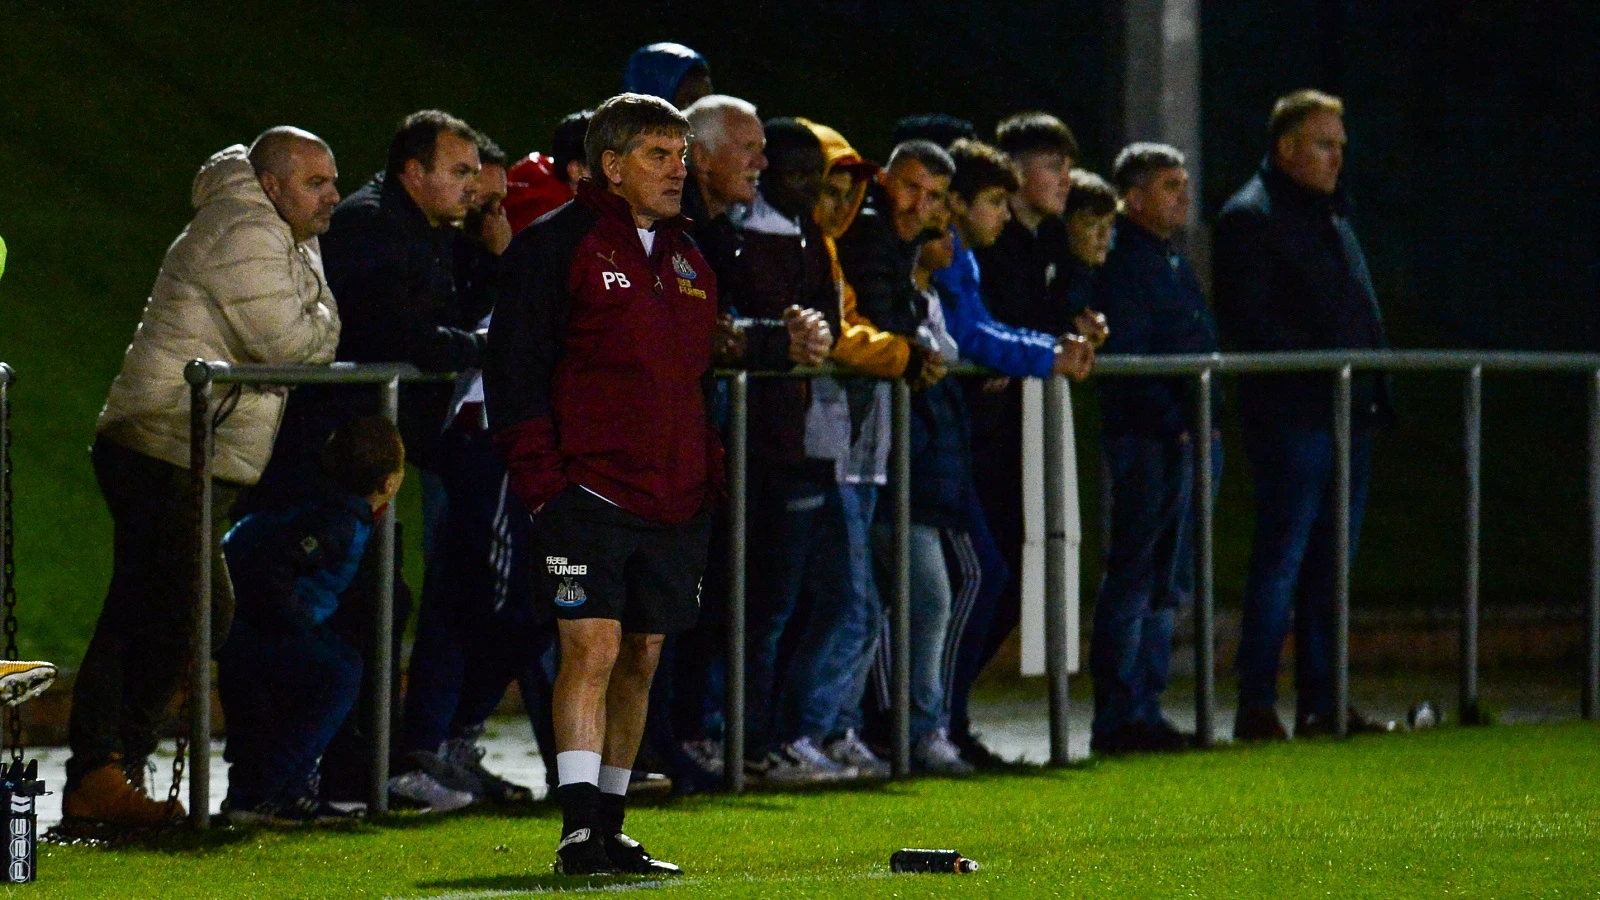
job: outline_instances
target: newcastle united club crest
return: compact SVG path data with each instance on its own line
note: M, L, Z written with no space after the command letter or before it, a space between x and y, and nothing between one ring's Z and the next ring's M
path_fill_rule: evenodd
M554 601L558 606L569 608L578 606L584 603L587 598L585 590L571 577L565 577L557 589Z

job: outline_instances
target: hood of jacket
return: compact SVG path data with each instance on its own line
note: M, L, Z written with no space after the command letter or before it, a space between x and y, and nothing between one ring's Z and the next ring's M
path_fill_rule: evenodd
M881 168L864 157L836 130L831 127L801 118L801 122L815 134L821 143L825 159L824 179L830 176L837 170L848 170L858 182L867 181ZM858 194L850 213L850 222L854 221L865 198L865 191Z
M659 42L639 48L629 58L625 71L623 85L625 91L656 96L672 103L679 87L688 73L697 66L709 70L708 62L700 53L684 45L673 42Z
M217 152L204 163L194 179L191 191L191 204L197 210L220 200L235 200L267 208L276 214L276 210L262 188L247 155L248 151L245 146L236 144Z

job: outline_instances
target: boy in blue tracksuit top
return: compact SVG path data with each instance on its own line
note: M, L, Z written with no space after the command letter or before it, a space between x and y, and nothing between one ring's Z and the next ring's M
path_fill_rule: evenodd
M284 510L248 514L224 538L223 547L235 589L237 610L228 639L218 655L220 692L228 730L225 758L231 765L225 812L236 823L275 821L302 822L345 815L318 801L315 777L318 760L357 699L363 667L360 654L326 624L356 573L371 536L376 515L395 497L403 477L404 451L396 426L380 416L354 419L337 430L322 449L322 480L306 487L303 501Z
M1096 754L1181 750L1192 737L1175 729L1161 714L1161 695L1166 686L1176 608L1190 600L1194 589L1194 463L1196 442L1212 436L1195 434L1195 390L1192 378L1109 378L1100 387L1105 461L1111 485L1111 530L1105 570L1094 615L1090 665L1096 702L1091 747ZM1140 143L1125 148L1115 161L1114 181L1123 201L1109 253L1095 280L1095 297L1115 327L1102 351L1108 354L1183 354L1216 352L1216 329L1198 278L1170 241L1190 216L1189 182L1182 154L1167 145ZM1213 453L1214 466L1220 466L1220 452Z
M952 263L932 276L941 302L945 329L956 344L961 358L1007 377L1049 377L1060 374L1082 380L1093 365L1092 342L1103 338L1104 320L1090 310L1078 316L1078 326L1086 335L1056 335L1008 325L993 319L982 297L980 271L974 249L993 245L1011 218L1009 199L1022 184L1015 162L995 147L974 140L958 140L949 150L957 165L950 196L954 250ZM944 662L944 692L948 708L948 737L967 763L985 769L1000 761L971 734L966 704L977 677L1017 622L1018 610L1003 602L1002 590L1010 575L977 496L970 455L961 461L959 497L963 508L959 527L946 527L945 539L951 550L953 579L949 642ZM970 428L968 409L962 404L960 429ZM920 481L914 472L913 491Z

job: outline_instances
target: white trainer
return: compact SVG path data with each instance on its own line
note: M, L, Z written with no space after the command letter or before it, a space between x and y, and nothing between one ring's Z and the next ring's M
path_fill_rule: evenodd
M426 772L421 769L390 777L388 785L390 794L418 803L432 811L445 812L461 809L473 803L474 797L471 793L447 788Z
M974 767L962 758L959 750L949 739L945 729L939 728L925 735L918 743L913 752L913 764L918 770L933 774L948 775L969 775L974 771Z
M825 752L830 759L841 765L856 768L863 778L889 778L892 773L892 767L888 762L875 754L860 738L855 729L848 729L844 736L829 743Z
M858 777L858 770L852 766L841 765L824 754L807 738L803 737L781 747L764 761L763 779L773 783L816 783L849 780Z
M724 746L722 742L709 738L699 740L683 742L682 747L686 754L692 758L699 766L712 773L719 776L723 774L725 769Z

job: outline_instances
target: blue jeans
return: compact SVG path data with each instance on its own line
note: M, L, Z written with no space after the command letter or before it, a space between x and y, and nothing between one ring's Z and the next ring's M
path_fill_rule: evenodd
M1106 564L1094 615L1090 660L1095 699L1094 734L1108 738L1119 729L1134 724L1158 725L1162 721L1161 698L1167 683L1177 608L1192 603L1195 586L1195 456L1193 442L1133 435L1106 436L1104 458L1111 495L1110 536ZM1222 458L1220 441L1213 441L1213 484L1220 482Z
M363 671L362 657L331 629L321 626L302 634L264 630L236 616L228 639L218 656L220 693L227 724L227 740L224 757L230 763L228 799L231 808L248 809L264 802L286 805L310 794L310 782L318 761L356 701Z
M1257 511L1257 523L1243 603L1240 646L1235 666L1240 679L1240 707L1274 707L1282 648L1293 616L1296 638L1297 716L1333 715L1335 551L1335 458L1332 432L1321 429L1245 431L1245 448L1252 465ZM1368 490L1371 452L1371 434L1355 433L1351 445L1350 554L1354 559Z
M771 473L752 494L754 532L749 555L751 596L747 622L746 685L747 754L755 758L780 744L805 735L819 741L832 731L847 697L861 648L870 641L876 621L876 592L872 589L865 522L869 522L877 488L843 485L787 473ZM802 620L795 615L803 589L811 598L810 614ZM789 647L787 665L780 667L780 647ZM803 629L785 638L785 631L795 627Z
M945 530L934 526L912 524L909 537L910 589L911 698L910 735L913 745L934 730L948 727L949 719L946 697L946 656L952 608L952 589L944 551ZM874 665L879 669L878 683L885 692L889 689L892 655L888 623L884 621ZM893 559L892 529L881 524L874 529L874 546L884 560ZM885 711L890 707L886 696L881 701Z

